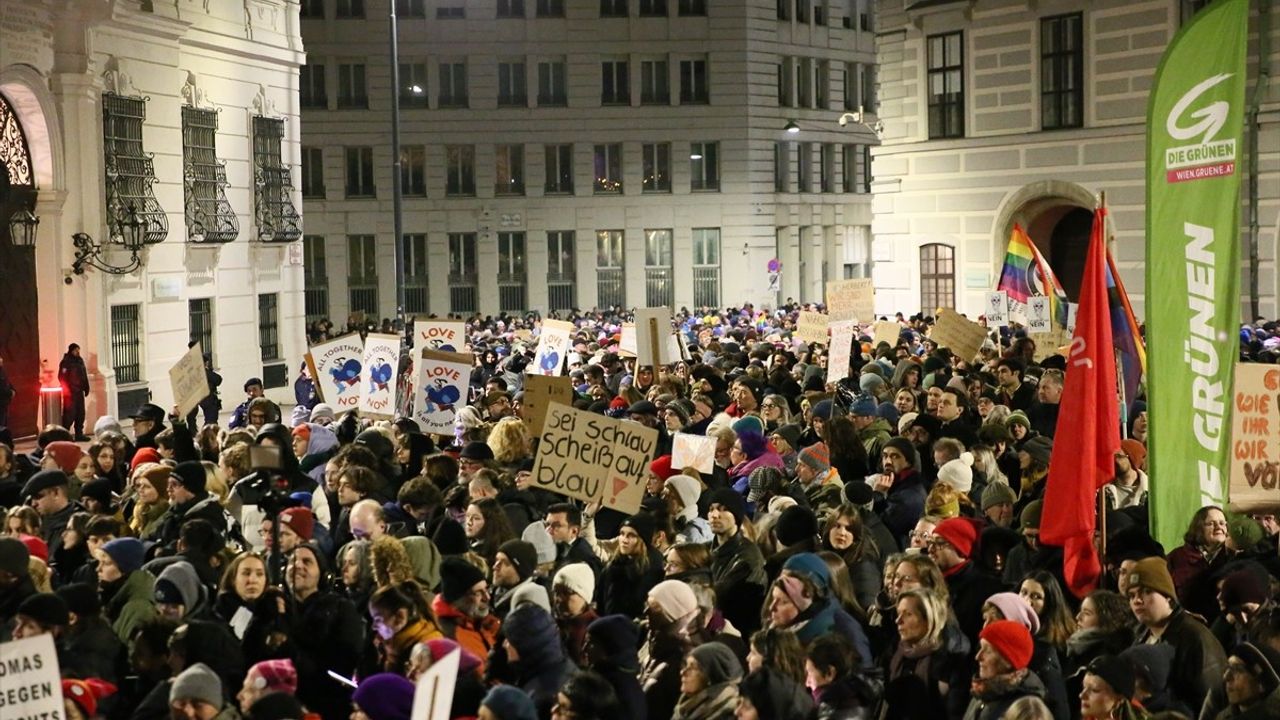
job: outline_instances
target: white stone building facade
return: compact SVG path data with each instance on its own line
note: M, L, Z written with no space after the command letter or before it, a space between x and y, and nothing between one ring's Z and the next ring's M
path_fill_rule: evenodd
M201 2L0 0L0 113L7 121L3 144L6 181L0 191L4 217L3 311L0 351L19 394L10 421L19 435L36 427L34 396L40 386L55 386L58 361L70 343L79 343L90 374L89 424L101 414L127 415L148 398L166 408L173 403L168 371L186 351L190 339L201 340L225 380L221 393L228 408L240 401L240 384L250 376L269 376L279 388L269 392L283 401L304 348L302 269L296 167L299 161L298 68L304 61L296 1ZM127 207L136 207L149 242L135 271L119 275L88 267L75 274L73 234L84 233L100 244L120 235ZM29 208L40 220L34 249L15 247L7 229L10 212ZM102 257L113 265L126 265L131 255L117 245Z
M1206 4L1195 0L979 0L972 2L882 0L877 3L883 144L874 151L873 254L879 312L927 310L946 304L979 315L983 296L998 280L1013 223L1021 223L1050 262L1074 301L1086 249L1091 211L1097 194L1105 190L1112 221L1112 249L1139 319L1145 315L1145 115L1156 66L1181 23ZM1258 139L1258 313L1271 319L1277 316L1276 234L1280 221L1280 86L1273 80L1260 98ZM1241 317L1250 318L1248 167L1242 154ZM1260 11L1269 0L1251 2L1248 96L1252 98L1258 77ZM1280 62L1280 13L1270 8L1268 65L1274 78Z
M876 137L863 127L836 123L845 110L874 109L874 44L870 2L657 0L398 0L407 314L463 314L608 306L773 304L788 297L821 300L822 281L868 273L870 212L865 148ZM354 309L382 319L395 315L388 0L318 0L303 4L301 25L309 57L302 76L303 171L308 317L344 321ZM785 266L781 286L771 290L767 266L776 257ZM793 120L801 132L783 132Z

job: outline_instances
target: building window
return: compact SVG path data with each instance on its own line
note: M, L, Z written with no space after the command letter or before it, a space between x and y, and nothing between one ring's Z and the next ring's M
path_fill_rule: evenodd
M1041 19L1041 109L1043 129L1077 128L1083 125L1083 44L1082 13Z
M691 179L691 191L718 191L720 188L718 166L718 143L714 142L691 143L690 161Z
M931 315L937 308L955 308L954 248L941 244L929 244L920 247L921 310Z
M642 192L670 192L671 188L670 171L671 160L670 155L671 147L669 143L642 144L643 167Z
M340 19L362 19L365 17L364 0L336 0L336 17Z
M411 18L426 18L425 0L396 0L395 4L397 16Z
M525 17L525 9L524 0L497 0L496 18L521 18Z
M658 230L645 230L645 263L646 307L671 307L674 302L673 275L673 233L669 228Z
M550 310L555 311L575 308L576 264L576 235L574 231L547 231L548 247L548 295Z
M857 144L845 144L842 148L842 193L855 193L860 192L860 188L858 167L862 160L861 153Z
M600 0L600 17L627 17L629 13L627 0Z
M143 143L143 127L146 116L146 99L139 97L126 97L105 92L102 97L105 197L108 214L108 235L114 242L123 242L122 230L125 214L130 208L134 208L147 225L145 243L150 244L162 242L168 235L168 217L156 199L152 187L157 180L152 155L146 152Z
M563 59L540 62L538 66L538 97L537 101L539 106L563 106L567 104L567 65Z
M324 0L302 0L300 3L300 17L304 19L324 19Z
M820 166L819 171L821 192L828 193L835 192L835 144L822 144L820 147Z
M526 76L525 65L523 61L499 62L498 69L498 78L499 82L498 101L498 106L527 106Z
M678 14L681 16L707 16L706 0L679 0L678 5Z
M469 102L468 95L467 66L465 62L442 62L439 66L439 87L438 106L444 108L466 108Z
M438 7L436 14L436 19L465 19L465 6L461 5L456 6Z
M476 256L476 233L450 233L448 237L449 247L450 312L457 314L471 314L478 311L478 274Z
M323 149L315 147L303 147L301 155L302 162L301 167L302 178L301 183L301 190L304 198L316 198L323 199L325 195L325 190L323 160Z
M680 95L680 104L704 104L709 102L708 68L706 60L685 60L680 62L680 76L681 80Z
M303 237L304 275L304 301L306 317L309 322L329 317L327 266L325 237L316 235L308 235Z
M720 228L694 228L692 232L693 236L693 303L696 308L708 307L713 308L720 307Z
M873 172L871 145L863 145L862 148L863 187L862 192L868 194L872 192Z
M475 196L475 151L473 145L448 145L446 149L447 179L446 188L446 196Z
M792 75L791 66L793 62L791 58L784 58L777 63L777 80L778 102L780 107L789 107L793 106L792 92Z
M544 193L549 194L572 194L574 189L572 165L573 155L573 146L568 144L562 145L545 145L545 178Z
M776 0L776 16L779 21L789 21L791 14L790 8L791 6L791 0Z
M376 197L376 189L374 183L373 158L373 149L369 147L349 147L345 149L346 163L346 198L371 198Z
M929 139L964 137L963 38L961 32L928 36L927 41L928 93L928 127Z
M813 0L813 12L814 24L818 26L823 26L827 25L827 10L825 0Z
M808 58L800 58L793 61L796 80L796 107L813 108L812 84L813 78L812 67L813 61Z
M338 108L357 109L368 109L368 98L366 80L366 71L364 63L344 63L339 65L339 83Z
M264 361L281 359L280 351L278 319L278 295L274 293L263 293L258 295L258 321L261 358Z
M212 300L208 298L193 298L188 301L189 329L189 343L199 343L203 353L213 354L213 317Z
M404 234L403 239L403 264L405 275L405 302L404 313L409 314L426 314L428 310L428 258L427 235L420 234Z
M668 63L664 60L646 60L641 62L642 77L641 104L670 104L670 99L668 68Z
M876 89L877 66L873 64L859 64L860 75L861 101L863 112L876 114L878 106L878 100Z
M783 141L776 141L774 148L774 180L775 192L790 192L790 143Z
M498 232L498 276L499 312L522 312L526 307L526 237L524 232Z
M400 86L399 101L402 108L411 108L424 109L428 107L427 63L420 62L418 63L400 63L399 68L399 80Z
M602 230L597 232L597 306L602 308L613 307L625 307L624 256L623 252L624 238L624 230Z
M641 17L664 17L668 16L667 0L640 0L639 5L638 12Z
M843 109L847 111L852 111L857 110L860 99L860 95L858 90L859 64L852 62L846 62L844 65L842 88L843 102Z
M293 242L301 237L301 219L293 205L292 196L293 188L288 167L283 164L282 147L285 127L283 119L253 117L254 178L255 186L255 209L259 241Z
M820 60L815 63L814 69L815 102L818 109L829 109L830 66L828 62L824 60Z
M525 191L524 170L524 145L500 145L496 147L495 160L495 195L523 195Z
M621 193L623 189L622 168L622 146L619 142L612 144L600 144L594 146L594 192L598 194L607 193Z
M629 72L628 61L623 59L606 61L601 63L602 73L601 103L605 105L625 105L630 103Z
M564 18L564 0L537 0L536 15L540 18Z
M224 163L218 160L215 144L218 125L217 112L184 106L182 110L183 136L185 217L189 240L193 242L229 242L235 240L239 231L238 219L226 199L225 190L228 185Z
M799 144L798 171L798 191L803 193L812 191L812 162L814 151L814 144L805 142Z
M325 78L325 64L317 63L304 65L300 69L300 88L299 101L302 108L326 109L328 105Z
M425 179L425 160L426 150L424 145L406 145L401 148L401 188L403 196L425 197L427 193Z
M377 318L379 314L378 289L378 276L376 260L376 240L374 234L348 235L348 280L350 309L354 312L363 312L367 317Z
M140 306L136 304L112 306L110 311L111 321L111 347L112 365L115 371L117 384L137 383L142 381L141 370L140 333Z
M797 24L808 24L810 20L809 4L810 0L795 0L795 16Z

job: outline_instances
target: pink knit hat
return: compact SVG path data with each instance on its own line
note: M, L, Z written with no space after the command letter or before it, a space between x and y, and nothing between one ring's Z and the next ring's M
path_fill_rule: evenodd
M258 662L250 668L249 673L258 675L254 685L269 692L277 691L292 695L296 693L298 680L295 668L291 659L275 659Z

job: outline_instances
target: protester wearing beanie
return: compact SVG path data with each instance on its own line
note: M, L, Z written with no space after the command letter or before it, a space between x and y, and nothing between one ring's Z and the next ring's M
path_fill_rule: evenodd
M1061 567L1062 548L1043 545L1038 542L1039 532L1044 505L1043 500L1034 500L1022 506L1019 511L1017 503L1014 508L1018 518L1017 527L1023 541L1009 551L1003 570L1002 579L1009 585L1018 585L1026 575L1037 569Z
M402 676L391 673L381 673L372 675L362 680L352 695L352 704L371 720L410 720L414 697L415 685Z
M1236 645L1230 653L1229 664L1231 671L1225 678L1225 693L1231 710L1218 716L1244 720L1280 718L1280 652L1267 643L1259 642L1245 642Z
M169 703L176 713L184 713L181 717L210 717L210 707L214 715L219 715L227 704L224 698L222 682L218 675L205 663L197 662L188 667L175 677L169 689Z
M537 551L532 544L521 540L509 540L501 545L497 552L492 574L493 586L493 611L501 619L514 607L512 603L514 593L520 588L536 584L532 577L538 566Z
M798 506L786 508L778 517L773 528L779 550L766 561L765 568L767 577L777 577L787 559L798 553L811 553L819 551L819 529L817 517L811 509Z
M596 578L590 567L584 563L571 563L561 568L556 574L552 583L553 611L560 633L564 639L570 660L580 667L584 664L587 629L599 616L592 604L595 592Z
M84 679L63 679L61 682L63 698L75 704L85 719L96 718L99 703L117 692L118 687L111 682L101 678L91 676Z
M149 573L140 571L145 555L145 546L135 538L116 538L102 545L94 554L98 561L97 574L105 614L117 636L123 642L128 643L133 631L137 626L157 615L153 599L154 577Z
M156 541L175 551L182 526L194 518L208 521L218 533L226 533L226 515L217 498L206 491L207 474L203 464L198 461L185 461L173 468L168 489L170 505L162 521Z
M547 612L538 607L526 605L513 610L504 621L502 627L505 638L506 659L515 673L514 683L531 697L540 717L548 717L556 700L557 692L575 668L565 655L555 622Z
M1083 689L1080 695L1080 712L1083 720L1108 720L1119 717L1125 717L1124 710L1131 704L1134 693L1135 679L1134 666L1126 659L1115 655L1103 654L1093 659L1085 669L1083 680Z
M441 561L441 589L432 602L432 607L438 626L445 635L479 658L487 657L489 649L495 644L501 621L491 613L490 596L484 574L476 567L462 558L450 556Z
M600 577L597 591L598 595L596 604L602 614L621 614L637 619L643 614L646 595L651 588L663 579L663 558L652 546L652 540L656 525L653 517L648 512L642 512L624 519L618 535L618 551L605 565Z
M242 713L248 714L256 703L267 694L279 692L292 696L296 693L298 681L296 670L292 660L286 659L264 660L251 666L245 676L244 683L236 698Z
M1002 620L991 623L982 629L976 656L978 671L971 688L972 698L964 717L997 720L1004 717L1010 706L1020 698L1029 696L1043 698L1045 689L1038 676L1027 668L1033 653L1032 637L1024 625L1010 620Z
M1178 605L1176 589L1166 561L1160 557L1149 557L1138 561L1125 579L1128 588L1130 608L1141 627L1135 640L1136 645L1158 641L1174 646L1175 654L1171 668L1170 686L1176 698L1190 707L1199 707L1211 689L1220 685L1226 665L1226 654L1219 641L1205 625Z
M709 543L713 537L706 519L698 516L698 500L702 491L702 487L699 481L687 475L677 474L667 480L665 494L676 534L676 543ZM751 474L753 478L762 473L778 473L774 468L759 468Z
M1013 523L1013 506L1017 499L1015 492L1006 482L990 482L982 492L980 505L985 517L992 525L1008 529Z
M481 707L489 711L495 720L539 720L540 716L538 710L530 696L518 689L509 685L498 685L490 689L481 702Z
M681 695L672 720L709 720L732 717L738 702L737 684L743 676L743 670L738 659L727 646L719 642L710 642L695 647L689 654L690 662L698 668L698 673L686 673L682 676Z
M718 607L726 618L746 636L760 625L760 609L765 597L767 581L762 553L758 545L745 537L740 528L746 514L746 505L743 496L728 488L721 488L708 494L707 519L715 538L712 544L711 574Z
M70 615L65 601L58 595L51 593L37 593L27 597L17 606L12 634L15 640L46 634L52 635L57 642L70 622Z
M953 518L936 525L926 551L942 571L947 584L953 607L961 629L971 641L972 646L977 647L978 634L982 627L982 607L988 597L1004 589L1001 582L971 560L978 537L976 522L967 518Z

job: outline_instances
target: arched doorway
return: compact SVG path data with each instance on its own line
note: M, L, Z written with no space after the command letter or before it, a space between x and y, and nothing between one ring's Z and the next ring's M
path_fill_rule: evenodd
M1089 191L1077 184L1058 181L1043 181L1024 186L1004 201L998 213L995 225L997 251L993 253L997 278L1014 223L1021 224L1041 254L1049 264L1071 302L1077 302L1087 254L1095 199Z
M17 390L7 411L7 425L14 438L36 433L40 369L37 292L34 248L16 246L10 235L9 221L18 211L34 209L36 197L35 172L26 134L9 100L0 93L0 266L3 270L3 279L0 283L0 353L8 379Z

